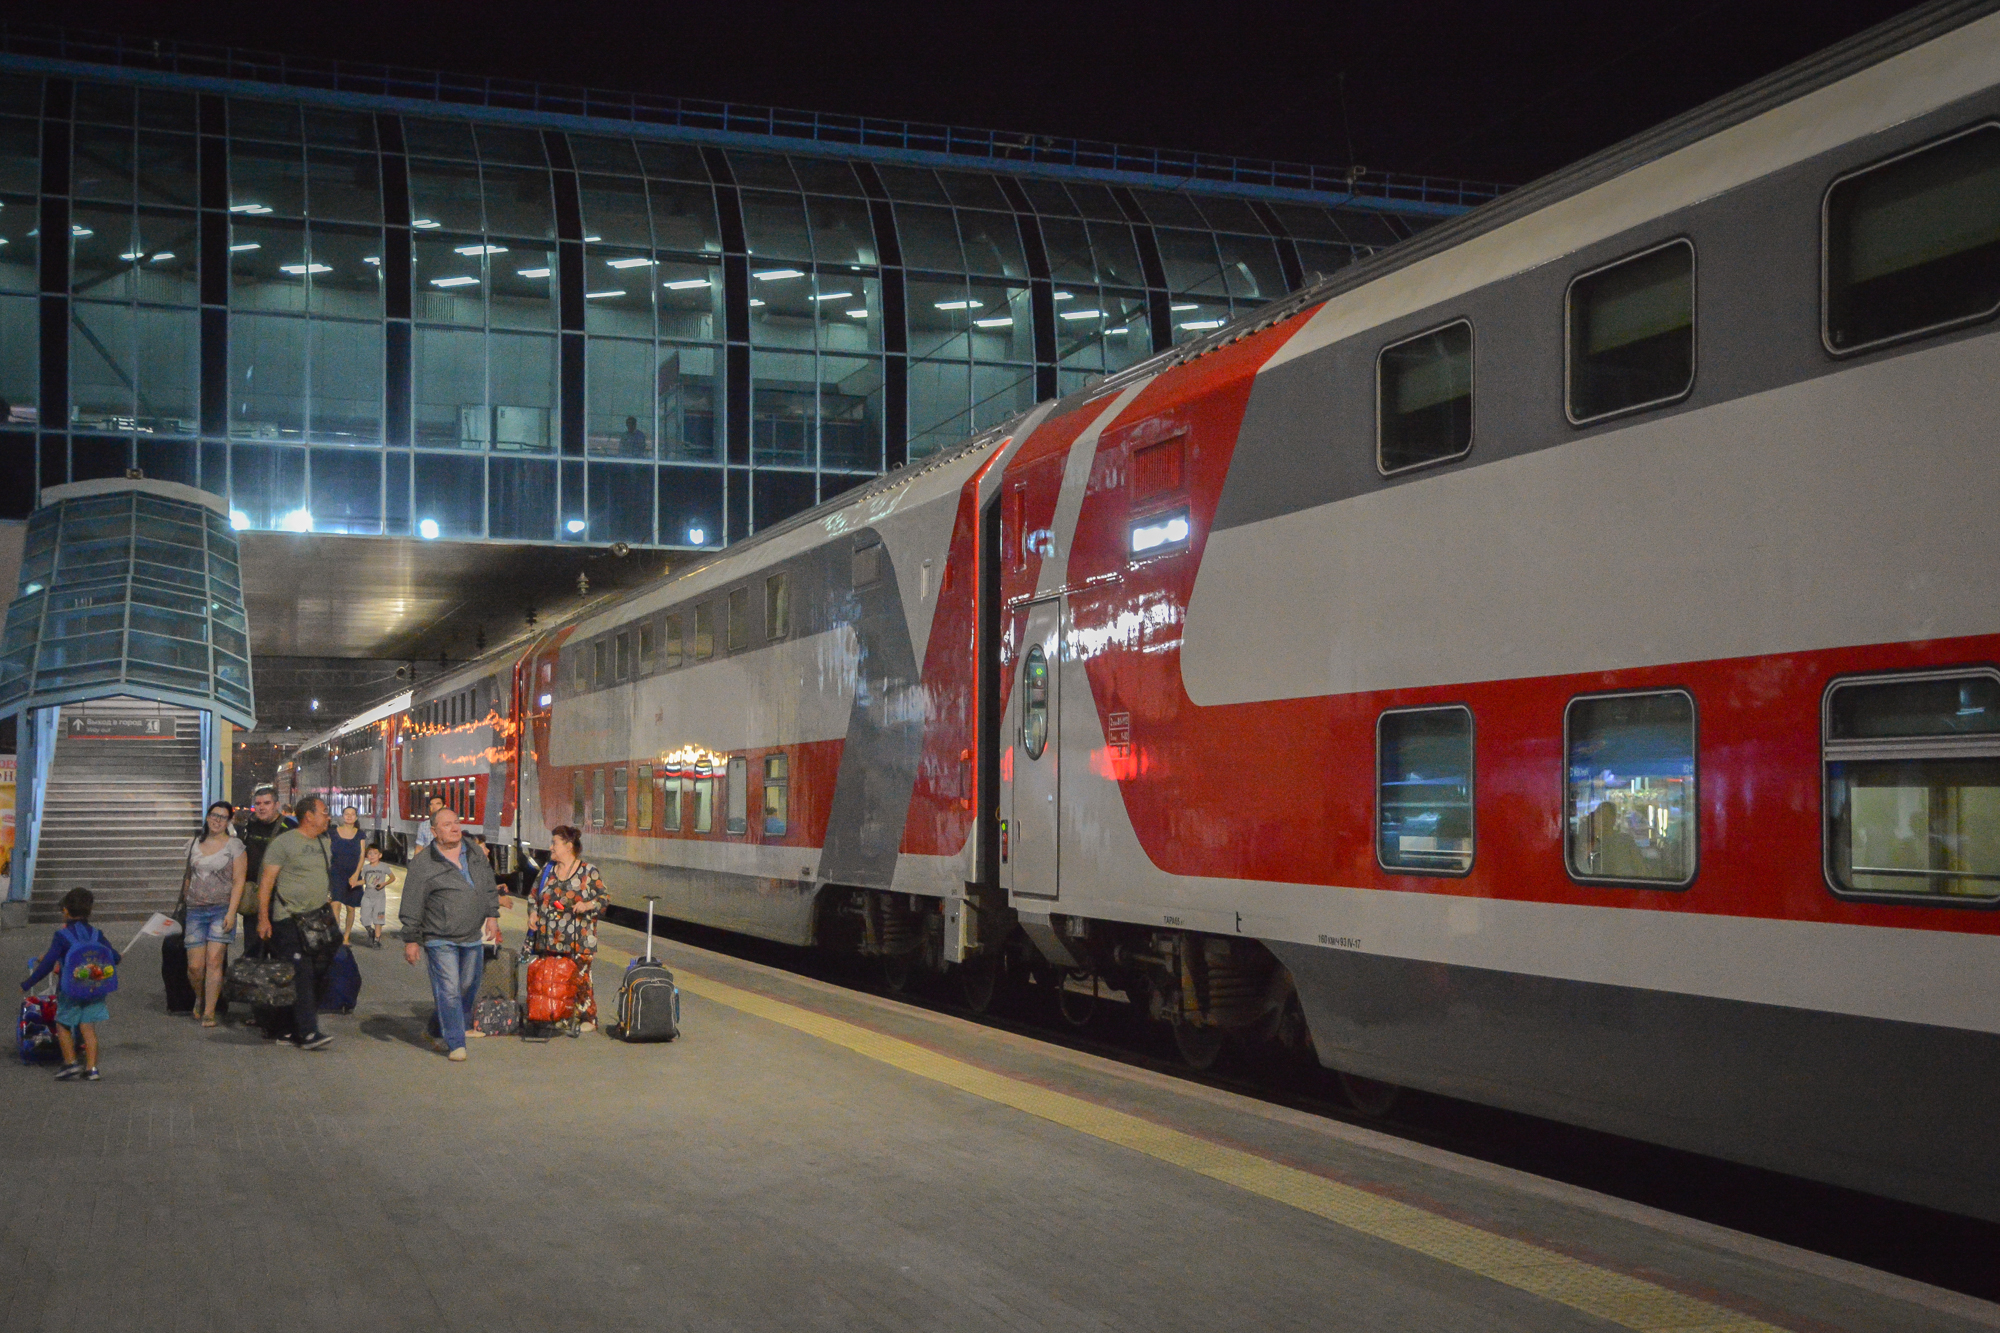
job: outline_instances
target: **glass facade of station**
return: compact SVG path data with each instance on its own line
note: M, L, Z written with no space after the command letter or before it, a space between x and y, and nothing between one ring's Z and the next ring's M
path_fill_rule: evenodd
M1423 221L1343 202L1101 182L995 169L955 170L884 159L678 141L646 128L451 110L274 85L254 96L107 70L94 80L15 69L0 59L0 507L25 515L39 488L142 471L226 496L235 527L455 539L714 547L797 512L862 480L1203 332L1398 238Z
M173 483L122 479L49 488L27 526L18 593L8 607L0 650L0 716L120 694L210 711L240 727L255 724L247 628L242 596L237 536L216 498Z

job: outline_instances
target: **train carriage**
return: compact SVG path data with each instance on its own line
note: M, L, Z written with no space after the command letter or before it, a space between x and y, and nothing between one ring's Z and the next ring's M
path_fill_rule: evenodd
M453 674L472 710L435 723L436 694L414 701L402 783L483 775L482 827L539 857L554 826L575 823L621 902L659 893L670 916L882 958L892 971L957 970L975 1004L1006 974L1123 995L1204 1064L1231 1042L1260 1059L1299 1049L1356 1078L1429 1089L1997 1220L2000 1160L1982 1148L2000 1064L2000 473L1987 458L2000 340L2000 20L1991 4L1930 6L1393 249L1211 336L1114 376Z

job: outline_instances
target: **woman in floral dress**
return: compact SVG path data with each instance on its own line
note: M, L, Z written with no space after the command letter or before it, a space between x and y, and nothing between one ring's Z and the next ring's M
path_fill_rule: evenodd
M609 897L597 868L581 859L581 833L576 827L565 825L551 830L551 859L530 897L525 953L534 956L560 956L574 959L577 966L576 1012L582 1031L593 1031L598 1017L590 970L597 950L596 923Z

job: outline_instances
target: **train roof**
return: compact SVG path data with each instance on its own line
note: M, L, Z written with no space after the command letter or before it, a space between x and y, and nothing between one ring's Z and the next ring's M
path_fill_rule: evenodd
M325 744L338 737L365 726L373 724L408 709L412 701L413 691L405 690L382 701L371 708L301 742L297 753Z

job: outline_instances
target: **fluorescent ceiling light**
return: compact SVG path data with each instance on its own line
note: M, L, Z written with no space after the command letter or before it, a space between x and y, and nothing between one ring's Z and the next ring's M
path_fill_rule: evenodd
M1014 322L1010 316L997 316L986 318L977 319L973 321L974 325L981 328L994 328L1011 326Z
M253 251L261 248L261 245L257 243L243 243L241 244L232 245L228 248L232 253L239 252Z
M586 243L593 243L601 241L601 236L595 235L588 235L583 238Z
M420 521L418 528L420 536L426 540L434 540L438 538L440 530L437 521L431 518L425 518Z
M586 520L572 518L565 523L565 530L572 534L580 534L586 529Z
M691 278L672 281L663 283L664 289L678 291L709 287L711 284L709 278Z
M983 308L983 303L975 300L956 300L944 302L934 302L934 308L941 310L958 310Z
M868 317L870 312L863 307L862 309L850 309L845 312L849 317L859 319Z
M1183 312L1199 309L1199 305L1192 303L1171 304L1170 311L1175 312Z
M803 271L790 268L783 268L756 272L752 275L760 281L771 281L797 279L806 276Z
M627 293L622 289L615 289L602 291L585 293L585 299L600 299L623 296Z
M172 252L158 252L151 257L151 262L159 262L173 259L177 256Z
M1058 291L1053 294L1053 300L1062 301L1074 299L1073 293L1065 291Z
M1185 542L1190 534L1190 524L1186 511L1135 524L1130 532L1130 550L1134 555Z
M1059 317L1066 320L1083 320L1103 317L1103 311L1092 309L1090 310L1082 310L1062 312Z
M144 252L129 252L119 255L120 260L130 261L144 259Z
M818 302L852 298L854 294L849 290L829 293L821 293L813 295L812 300Z
M72 236L78 238L87 238L93 236L94 232L92 229L73 224L72 229Z
M519 276L526 278L535 279L547 278L552 271L546 267L517 270Z
M652 265L657 261L649 258L629 257L620 259L605 261L608 267L621 270Z
M366 256L361 260L365 264L379 266L381 262L380 258L375 256Z
M1222 327L1226 321L1220 318L1203 320L1182 322L1179 327L1185 330L1204 330Z
M281 265L279 271L295 275L304 275L310 273L323 273L332 271L331 267L323 264L312 263L310 264L303 264Z
M750 307L764 307L767 303L760 299L752 297L749 301Z
M424 218L412 220L413 229L429 230L438 228L442 225L435 220Z
M479 281L478 277L468 276L454 276L431 280L432 285L442 288L453 288L468 285L476 285Z
M1134 330L1129 327L1120 327L1106 330L1107 336L1122 336L1131 334Z
M229 210L232 214L253 215L265 215L274 212L269 206L255 203L233 205Z
M508 252L506 247L491 245L467 245L469 246L454 247L454 253L467 256L476 256L484 254L495 254Z

